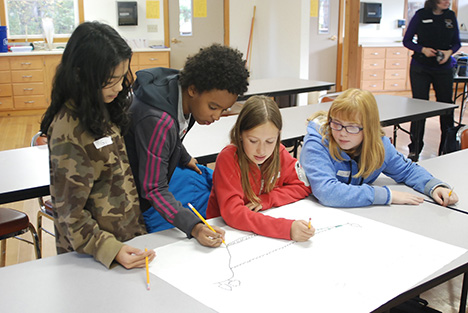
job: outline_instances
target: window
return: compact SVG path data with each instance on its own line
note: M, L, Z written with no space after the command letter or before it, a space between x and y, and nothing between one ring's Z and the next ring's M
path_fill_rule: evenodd
M43 38L43 19L46 18L53 21L54 37L69 37L73 30L80 22L78 6L82 0L2 0L5 10L5 20L8 30L8 35L9 39L30 38Z
M179 32L181 36L191 36L192 34L192 4L191 0L179 0Z

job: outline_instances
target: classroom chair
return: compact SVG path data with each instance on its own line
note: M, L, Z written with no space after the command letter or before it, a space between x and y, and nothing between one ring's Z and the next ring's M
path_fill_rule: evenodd
M328 93L320 96L318 100L319 103L330 102L331 102L341 94L341 92L336 92L334 93Z
M54 233L42 227L42 218L44 217L54 221L53 213L53 209L51 201L49 199L45 200L41 196L38 200L40 209L37 214L37 227L39 242L39 246L42 251L42 232L45 232L51 236L55 237ZM31 141L31 146L43 145L47 144L47 137L40 132L37 132L33 137Z
M5 208L0 208L0 238L1 244L0 251L1 255L0 260L0 267L4 267L6 262L6 239L11 238L15 238L24 242L34 245L36 257L37 259L41 258L41 251L39 246L38 237L37 233L34 227L29 221L27 214L13 209ZM23 238L16 237L28 231L30 231L32 236L33 241L32 242Z
M468 148L468 126L464 126L460 128L457 133L456 138L460 146L460 149L464 149Z

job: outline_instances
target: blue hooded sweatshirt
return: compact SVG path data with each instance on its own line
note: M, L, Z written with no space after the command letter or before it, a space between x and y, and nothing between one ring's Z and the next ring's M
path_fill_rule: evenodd
M322 136L319 132L320 125L314 121L309 122L300 157L300 163L305 171L315 197L324 205L334 207L360 207L372 205L386 205L391 203L391 192L388 187L375 186L371 185L378 177L382 173L390 177L398 183L403 183L412 188L431 197L432 191L439 186L451 187L435 178L425 169L409 160L396 150L387 137L382 137L385 153L384 164L367 178L359 177L354 177L359 171L357 162L349 157L344 151L340 151L343 161L334 160L329 152L328 140L322 141Z

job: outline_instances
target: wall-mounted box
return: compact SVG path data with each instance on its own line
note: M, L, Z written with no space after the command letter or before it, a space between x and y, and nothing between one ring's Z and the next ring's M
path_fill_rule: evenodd
M118 17L118 25L121 26L125 26L138 25L138 21L137 2L135 1L127 2L123 2L119 1L118 3L117 1Z
M363 23L380 23L381 18L382 14L382 5L381 3L377 3L361 2L360 11L360 22Z

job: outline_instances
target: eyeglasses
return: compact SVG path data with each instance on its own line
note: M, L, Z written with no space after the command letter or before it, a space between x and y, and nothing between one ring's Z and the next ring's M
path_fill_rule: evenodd
M330 121L329 124L330 128L337 131L341 131L343 128L350 134L358 134L361 130L362 132L363 128L358 126L345 126L339 123L334 121Z

